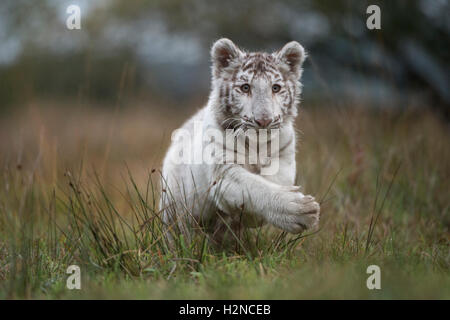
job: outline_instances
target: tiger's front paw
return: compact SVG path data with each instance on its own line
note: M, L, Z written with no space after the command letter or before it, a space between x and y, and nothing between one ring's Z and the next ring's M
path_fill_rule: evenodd
M312 229L318 226L320 215L320 205L315 200L315 198L309 195L304 195L299 192L294 192L285 207L284 213L279 217L280 221L276 224L282 229L291 233L300 233L308 229Z

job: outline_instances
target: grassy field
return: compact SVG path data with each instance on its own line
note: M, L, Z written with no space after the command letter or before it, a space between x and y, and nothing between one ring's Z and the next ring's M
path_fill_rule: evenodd
M292 236L268 227L251 231L225 251L214 249L201 233L189 245L180 237L174 247L169 247L161 233L157 210L159 167L172 132L194 108L166 115L163 107L140 105L113 111L102 107L70 106L36 102L1 117L0 125L0 298L63 299L96 298L159 299L329 299L450 298L449 254L450 196L450 127L429 113L416 111L399 112L353 108L305 108L299 116L298 181L305 193L314 195L321 203L321 226L318 232ZM66 289L67 267L73 264L81 266L82 290ZM381 290L368 290L366 268L373 263L381 267Z

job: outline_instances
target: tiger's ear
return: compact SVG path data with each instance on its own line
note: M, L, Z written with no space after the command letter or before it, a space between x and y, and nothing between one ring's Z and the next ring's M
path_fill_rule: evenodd
M218 78L222 72L227 70L232 64L244 55L242 51L230 40L226 38L223 38L216 41L213 46L211 50L211 55L213 66L213 75Z
M299 43L295 41L290 41L292 42L287 43L284 47L275 54L277 61L281 64L282 68L286 72L291 75L293 75L296 79L300 79L302 72L302 65L307 55L303 47Z

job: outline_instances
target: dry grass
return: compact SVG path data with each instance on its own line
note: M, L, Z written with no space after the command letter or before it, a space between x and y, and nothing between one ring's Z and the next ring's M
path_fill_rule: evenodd
M222 253L205 246L201 238L190 247L180 241L176 251L171 251L158 239L158 223L141 225L156 213L153 191L157 190L153 169L158 169L172 132L194 108L165 114L163 107L139 105L125 109L88 108L37 102L0 119L0 162L2 174L0 185L0 297L31 298L286 298L450 298L449 262L450 136L448 126L426 112L369 111L363 108L304 109L297 125L301 132L298 155L298 181L306 191L322 201L321 230L305 238L293 238L266 228L252 233L256 238L261 231L262 239L249 256L237 251ZM83 288L79 293L65 289L65 268L72 263L81 264L83 272ZM372 263L382 267L382 291L370 291L365 287L366 267ZM273 249L276 237L280 239L278 251Z

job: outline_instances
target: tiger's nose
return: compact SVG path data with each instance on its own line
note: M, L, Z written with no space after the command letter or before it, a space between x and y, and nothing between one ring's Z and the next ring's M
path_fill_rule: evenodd
M260 119L255 119L255 122L259 125L257 126L263 127L267 127L273 120L269 118L262 118Z

